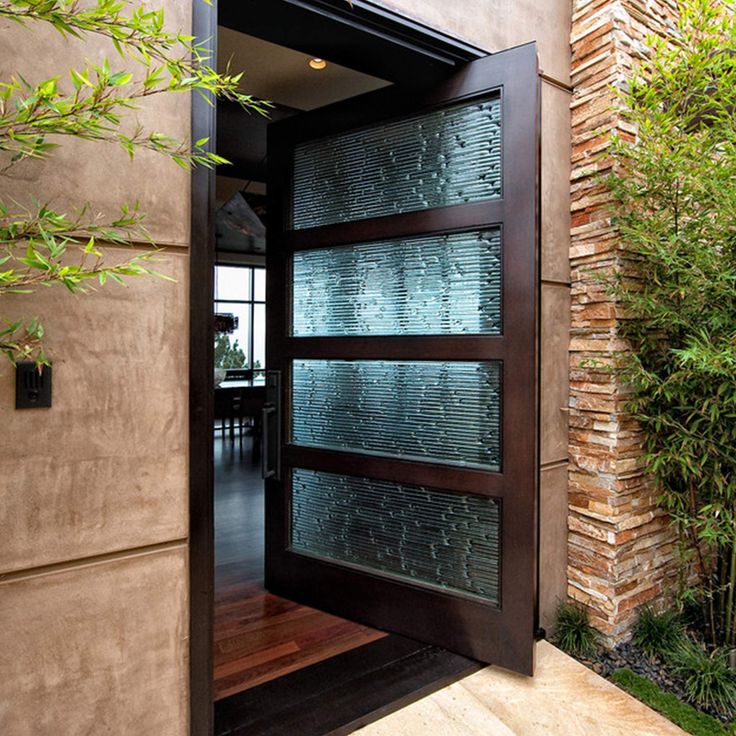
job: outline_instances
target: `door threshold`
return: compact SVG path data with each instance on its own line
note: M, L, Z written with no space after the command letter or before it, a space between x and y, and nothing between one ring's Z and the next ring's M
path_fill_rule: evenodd
M440 648L395 635L390 635L384 638L221 700L215 703L215 736L335 736L346 734L375 721L457 680L482 668L483 664Z

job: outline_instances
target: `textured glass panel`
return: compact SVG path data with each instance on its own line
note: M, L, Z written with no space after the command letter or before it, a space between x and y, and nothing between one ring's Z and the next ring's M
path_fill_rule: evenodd
M292 549L431 585L471 594L495 603L499 602L499 556L500 522L498 501L487 497L457 494L415 486L295 468L293 472L291 545Z
M498 361L482 362L295 360L293 364L293 404L292 435L294 444L446 463L477 466L494 471L500 470L501 448L500 433L501 365Z
M298 229L496 198L501 196L501 104L499 98L457 105L302 144L295 149L293 192L293 228Z
M293 335L298 336L441 334L501 334L501 233L498 227L486 231L426 236L296 252L293 261Z

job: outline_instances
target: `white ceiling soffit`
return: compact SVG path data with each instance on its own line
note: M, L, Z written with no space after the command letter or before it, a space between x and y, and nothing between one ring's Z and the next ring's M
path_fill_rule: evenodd
M385 86L386 81L331 63L323 70L313 70L308 66L309 55L299 52L220 26L218 30L218 68L222 73L229 64L231 73L245 72L240 86L243 91L261 98L302 110L310 110ZM319 58L319 49L315 49L313 55Z

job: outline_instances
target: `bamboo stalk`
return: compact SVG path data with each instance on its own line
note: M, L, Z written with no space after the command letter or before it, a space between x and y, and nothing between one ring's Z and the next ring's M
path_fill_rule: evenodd
M730 561L729 578L729 585L726 608L726 627L724 639L729 642L733 647L735 639L734 636L733 618L734 596L734 591L736 587L736 534L732 534L731 557Z

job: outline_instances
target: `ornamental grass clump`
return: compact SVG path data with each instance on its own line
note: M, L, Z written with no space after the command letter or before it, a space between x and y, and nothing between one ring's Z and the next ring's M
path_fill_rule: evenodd
M679 613L672 610L657 612L650 606L646 606L640 610L638 618L633 628L633 642L648 655L665 657L683 643L685 636L685 626Z
M642 428L646 463L659 489L660 502L678 529L682 547L681 591L698 600L705 625L704 637L710 649L736 646L736 21L732 3L718 0L688 0L681 4L677 32L666 38L651 39L651 54L620 97L627 122L613 144L609 182L614 198L614 216L622 241L616 277L611 285L622 320L621 334L629 341L630 351L619 357L622 377L630 392L629 408ZM711 672L720 658L714 655Z
M601 643L601 634L589 622L586 609L580 604L570 601L563 601L559 605L556 613L554 643L561 649L571 655L587 657L595 654Z
M681 643L670 655L670 660L673 671L684 679L686 691L689 699L698 705L713 709L731 717L736 711L736 675L729 665L727 649L719 648L708 652L705 647L690 640Z

